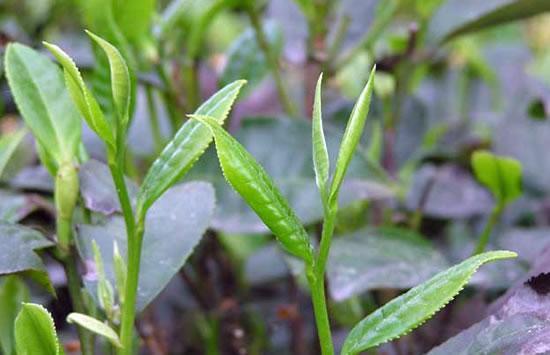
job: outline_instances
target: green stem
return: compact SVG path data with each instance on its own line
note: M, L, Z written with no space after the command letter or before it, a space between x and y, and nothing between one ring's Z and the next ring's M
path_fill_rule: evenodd
M145 87L146 91L147 103L149 114L151 129L152 136L155 147L155 154L161 151L163 147L163 141L162 134L160 128L159 120L155 103L153 89L150 85Z
M290 117L297 117L297 111L293 103L290 98L283 82L278 61L270 45L264 32L259 14L258 14L254 5L247 6L247 12L255 32L257 42L259 46L266 58L275 82L277 91L283 108Z
M504 208L504 204L498 203L492 211L480 237L477 245L473 253L475 255L482 253L485 249L488 243L491 234L494 227L500 218Z
M308 282L310 287L311 295L314 311L314 313L321 350L322 355L334 355L334 349L330 327L330 323L328 315L328 311L326 302L325 289L324 276L320 278L316 276L316 272L312 270L308 270Z
M71 250L72 230L71 226L72 224L70 219L62 218L58 217L56 221L56 232L59 244L59 248L61 253L63 265L67 279L67 283L72 305L75 311L79 313L86 314L87 312L83 299L80 280L80 276L77 269L77 261ZM89 355L93 354L93 335L81 327L77 327L77 331L81 346L82 355Z
M141 251L141 241L143 233L143 220L138 221L138 226L136 227L132 208L123 173L124 159L124 151L119 153L116 161L109 159L109 165L119 200L121 205L127 232L127 257L128 273L124 298L124 303L122 306L122 316L120 334L121 341L123 347L119 350L119 354L124 355L128 355L132 354L133 347L135 312L135 304L138 282Z
M334 224L337 210L337 206L332 206L329 208L325 208L325 215L320 246L319 253L314 266L312 270L308 270L308 280L310 287L315 317L321 349L322 355L332 355L334 352L334 347L333 345L325 293L325 269L329 254L332 237L334 230Z
M197 70L198 72L197 64L196 60L192 58L185 58L184 61L182 71L183 81L185 86L186 100L186 106L188 110L193 111L197 108L199 103L200 97L200 90Z

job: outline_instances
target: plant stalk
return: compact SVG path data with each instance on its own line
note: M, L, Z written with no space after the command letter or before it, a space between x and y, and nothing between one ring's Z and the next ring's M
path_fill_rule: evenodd
M254 30L257 42L267 60L269 66L275 82L279 98L284 110L290 117L297 117L297 110L290 98L283 82L278 61L268 41L263 29L260 17L254 5L252 4L247 7L247 12Z
M334 349L330 327L330 323L328 315L328 311L326 302L324 277L318 278L315 271L312 270L308 272L308 282L310 287L311 295L314 311L314 313L321 350L321 355L334 355Z
M163 139L160 127L159 119L156 107L153 88L150 86L146 86L145 89L146 91L147 103L149 114L151 128L151 132L155 148L155 153L158 154L162 150L163 146Z
M330 355L334 354L334 346L333 346L325 292L325 269L329 254L332 237L334 230L334 224L336 216L337 206L332 206L325 209L325 215L319 252L313 270L308 271L308 280L310 287L314 311L321 351L323 355Z
M492 211L479 239L476 247L473 253L475 255L482 253L485 249L489 241L490 236L494 227L500 218L504 208L504 204L498 203Z

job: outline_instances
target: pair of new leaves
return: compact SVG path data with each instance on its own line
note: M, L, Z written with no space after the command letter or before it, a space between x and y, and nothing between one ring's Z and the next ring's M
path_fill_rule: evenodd
M368 316L356 325L350 332L343 345L342 354L355 354L396 338L410 331L421 324L452 300L465 285L473 274L482 264L494 260L514 257L515 253L504 251L494 251L475 256L441 273L390 302ZM227 180L255 211L275 235L286 250L302 259L308 266L313 267L316 261L307 233L290 207L265 171L246 150L210 117L195 115L191 116L205 124L212 130L221 167ZM329 177L329 160L323 132L321 108L321 76L318 81L315 96L313 124L312 133L314 166L317 184L326 210L337 209L338 192L355 149L360 139L368 112L372 92L375 69L373 69L368 82L361 94L353 110L344 134L330 188L327 185Z

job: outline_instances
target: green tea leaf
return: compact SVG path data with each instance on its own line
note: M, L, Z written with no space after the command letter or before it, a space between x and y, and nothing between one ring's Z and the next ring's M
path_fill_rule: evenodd
M52 242L48 240L37 231L24 226L0 222L0 244L5 252L0 253L0 276L4 275L17 274L30 277L35 281L40 284L53 294L54 290L49 279L47 272L40 258L35 251L52 246Z
M20 112L36 138L41 145L48 148L48 152L57 164L73 160L77 156L80 142L81 128L80 117L68 95L61 73L57 66L45 56L28 47L18 43L11 43L6 50L5 59L6 73L9 85Z
M528 0L530 1L514 0L495 8L468 21L454 29L443 38L442 42L447 42L463 35L476 32L507 23L524 19L550 11L550 2L547 0Z
M376 68L375 66L371 72L369 78L365 87L361 93L352 111L342 139L335 170L331 186L329 198L330 203L334 203L337 199L339 190L344 179L348 167L352 157L361 137L369 110L372 93L374 85L374 79Z
M226 85L237 79L246 79L248 84L243 90L242 96L248 95L266 76L269 72L269 67L268 62L263 52L258 46L254 30L249 28L233 42L228 51L227 56L227 62L221 75L220 81L220 85ZM283 47L283 39L281 29L273 22L267 22L263 27L266 37L274 56L279 57Z
M115 149L114 136L114 127L110 127L109 123L106 119L96 99L93 94L86 85L79 71L71 57L56 45L44 42L46 47L54 56L64 69L65 82L68 90L74 103L90 128L104 141L109 145L111 149Z
M325 138L323 127L322 118L321 89L323 75L321 74L318 80L315 92L315 96L313 109L312 132L313 159L317 185L321 194L324 205L326 202L326 197L327 189L326 184L328 180L329 172L329 158Z
M30 296L29 291L25 284L16 276L3 277L3 282L0 286L0 349L4 355L15 355L14 321L21 308L21 304L28 301Z
M472 167L478 180L490 190L498 203L506 204L513 201L521 195L522 191L522 168L520 162L512 158L498 156L487 151L477 151L472 156Z
M0 178L1 178L4 170L10 159L13 155L17 147L22 140L26 133L26 130L22 129L12 134L3 136L0 139Z
M67 317L67 323L74 323L90 331L107 339L112 344L116 347L120 348L121 344L117 334L110 326L92 317L82 314L72 312Z
M89 31L85 31L102 49L105 53L108 59L110 70L111 89L113 100L118 117L121 122L119 122L122 132L125 132L128 125L131 96L131 83L129 70L124 59L118 49L102 38Z
M15 321L15 329L16 351L18 355L58 355L63 353L58 340L53 319L48 311L42 305L30 303L24 303L22 308Z
M208 128L193 120L188 120L177 132L172 141L168 143L150 168L145 177L138 196L137 209L137 215L144 214L152 203L167 189L182 177L193 165L204 152L212 140L212 134ZM224 122L239 92L245 81L240 80L232 83L221 89L196 110L195 114L212 116L221 124Z
M313 251L307 233L297 217L266 172L244 148L222 128L214 118L203 116L195 115L191 117L198 120L212 131L215 141L217 153L222 170L227 181L241 196L271 230L285 249L290 253L300 258L310 265L313 259Z
M516 253L505 251L492 251L474 256L436 275L429 280L394 299L372 313L360 322L351 330L344 343L342 351L343 355L355 354L394 339L414 329L430 318L453 299L464 287L470 278L481 265L490 261L516 257Z

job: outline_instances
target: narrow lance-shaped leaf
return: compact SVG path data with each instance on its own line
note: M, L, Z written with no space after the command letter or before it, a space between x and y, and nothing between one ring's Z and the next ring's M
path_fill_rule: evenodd
M0 138L0 178L1 178L4 170L15 151L17 147L25 135L27 130L22 129L10 135L6 135Z
M213 117L194 115L190 117L198 120L212 130L214 136L218 158L225 177L230 184L256 213L273 233L277 239L288 252L300 258L310 265L313 259L312 247L306 232L296 215L264 169L257 162L245 148L226 132Z
M57 355L62 353L62 351L57 336L54 323L52 318L48 311L42 306L37 304L25 303L15 321L15 329L16 351L17 355Z
M342 355L352 355L397 338L419 326L447 304L461 291L478 268L489 261L517 257L515 253L507 251L492 251L474 256L438 274L429 280L413 288L406 293L394 299L372 313L360 322L351 330L344 343L342 351Z
M326 195L327 191L326 184L328 180L329 172L329 158L324 133L323 128L322 117L321 88L323 75L321 74L318 80L315 92L315 96L313 110L312 135L313 157L314 167L316 178L316 182L321 194L324 205L326 202Z
M10 276L6 277L2 277L3 281L0 285L0 351L5 355L11 355L15 354L15 346L14 323L23 303L28 301L30 297L28 288L22 280L16 276Z
M111 81L111 88L114 104L118 115L118 119L122 120L120 123L120 127L124 133L128 124L131 93L131 82L128 67L122 55L117 48L105 40L89 31L85 31L102 49L105 53L109 62Z
M183 176L193 165L206 149L212 140L212 133L208 128L193 120L188 120L179 130L171 141L167 145L152 165L145 177L138 196L137 209L138 216L143 215L155 200L159 198L161 194ZM196 114L207 115L215 118L219 124L223 124L241 88L246 82L242 80L238 80L224 87L205 102L196 110Z
M108 340L116 347L121 347L121 343L117 334L111 327L104 323L92 317L88 316L84 314L76 313L70 313L67 317L67 323L75 323L80 326L96 334L106 338Z
M110 127L97 101L92 93L86 85L79 71L71 57L67 54L59 47L53 44L42 42L46 47L54 56L63 67L66 85L73 101L88 125L99 137L109 145L110 149L114 149L114 129Z
M348 167L362 134L369 110L374 83L374 79L376 68L375 66L371 72L367 83L360 95L352 111L342 139L331 186L329 198L330 203L336 203L338 197L338 193L345 176Z
M41 145L48 147L48 151L57 164L72 160L77 154L79 148L81 127L79 115L69 97L60 71L56 65L45 56L26 46L16 43L8 45L5 56L5 65L8 82L16 103L25 121Z
M499 204L506 204L514 200L522 194L522 168L520 162L514 159L495 155L487 151L476 151L472 157L472 166L475 174L478 180L489 189Z

